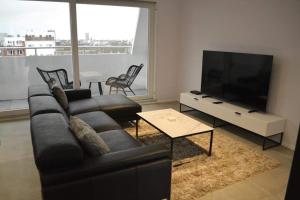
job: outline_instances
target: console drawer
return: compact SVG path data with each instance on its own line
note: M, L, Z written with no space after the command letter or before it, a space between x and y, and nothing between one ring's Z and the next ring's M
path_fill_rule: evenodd
M208 99L202 98L203 97L196 95L182 93L180 97L180 103L181 103L195 109L208 114L211 115L215 116L218 115L218 108L211 102L213 101Z

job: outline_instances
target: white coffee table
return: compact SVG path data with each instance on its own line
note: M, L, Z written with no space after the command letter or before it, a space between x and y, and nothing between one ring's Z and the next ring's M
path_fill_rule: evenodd
M161 110L150 111L137 113L138 116L152 126L170 138L171 142L171 154L173 154L173 143L174 139L195 135L197 134L210 133L210 144L209 149L207 152L208 156L211 156L213 140L213 128L202 123L173 109L163 109ZM138 138L138 121L137 119L136 130L136 137Z

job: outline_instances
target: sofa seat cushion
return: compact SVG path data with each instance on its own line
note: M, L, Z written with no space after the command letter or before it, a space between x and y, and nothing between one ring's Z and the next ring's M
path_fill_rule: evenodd
M141 146L141 143L133 138L128 133L123 130L109 130L111 131L107 131L99 133L98 134L104 141L107 145L110 148L111 152L115 152L129 149L134 148Z
M118 94L120 95L107 95L96 97L93 98L96 100L101 111L103 111L109 115L114 119L119 120L125 119L126 120L134 120L137 112L141 112L141 107L139 104L123 95ZM130 119L127 118L129 117Z
M96 101L92 98L86 98L88 99L83 99L70 102L69 103L69 114L71 115L75 115L88 112L97 111L99 110L99 107Z
M111 130L122 129L119 124L114 121L113 119L103 112L101 111L96 111L92 112L84 113L76 115L76 117L80 118L82 120L92 127L96 132L101 132Z

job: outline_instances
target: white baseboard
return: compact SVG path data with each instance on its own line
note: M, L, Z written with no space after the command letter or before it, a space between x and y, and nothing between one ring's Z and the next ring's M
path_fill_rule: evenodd
M140 103L142 105L154 104L159 103L169 103L176 102L178 101L174 99L160 100L153 100L155 99L148 101L138 101L138 103Z
M23 109L19 110L7 111L0 112L0 121L10 121L22 119L28 119L29 117L29 110L27 109Z
M178 102L178 100L174 99L165 99L163 100L157 100L156 103L165 103Z
M294 151L295 149L295 145L293 145L288 143L282 142L282 146L283 146L289 149Z

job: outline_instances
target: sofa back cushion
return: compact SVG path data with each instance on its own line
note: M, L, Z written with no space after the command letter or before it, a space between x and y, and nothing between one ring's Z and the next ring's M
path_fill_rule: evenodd
M44 84L41 84L37 85L33 85L29 86L28 91L28 96L29 98L35 96L52 96L51 90L49 89L48 85Z
M40 114L32 117L31 122L31 133L35 159L37 167L42 171L53 170L66 167L75 166L83 162L83 151L75 138L72 133L69 129L69 125L65 120L62 114L58 113L49 113L45 114Z
M39 114L50 113L60 113L64 115L67 119L67 115L63 108L61 106L53 96L32 96L34 97L30 97L28 101L29 103L30 112L30 116L32 117Z

